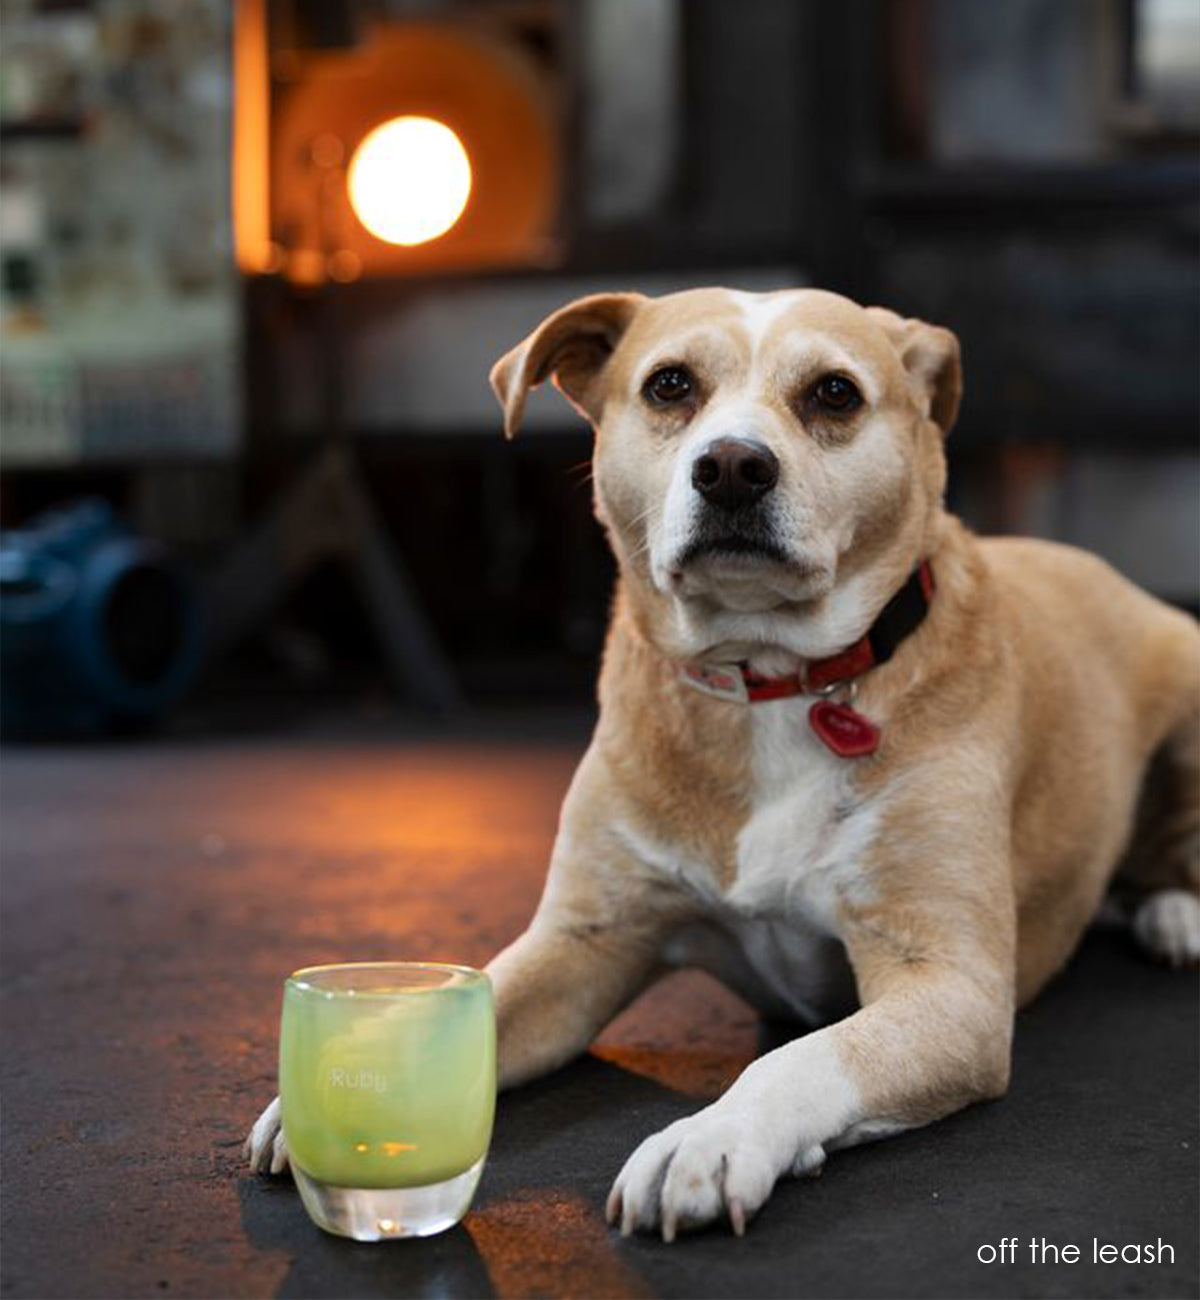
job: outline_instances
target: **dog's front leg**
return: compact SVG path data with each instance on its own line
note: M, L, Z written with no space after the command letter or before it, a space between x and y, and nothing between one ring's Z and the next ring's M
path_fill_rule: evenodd
M584 1051L599 1032L646 984L656 965L654 950L642 937L563 918L539 916L526 932L494 959L487 969L494 985L497 1013L499 1086L503 1088L515 1086L563 1065Z
M663 942L685 905L677 888L634 856L625 840L612 829L626 821L627 812L601 754L594 746L584 757L565 800L543 894L530 927L486 967L493 982L497 1011L499 1084L502 1088L517 1085L564 1064L584 1051L601 1029L659 973Z
M680 1229L699 1226L725 1215L739 1235L782 1175L818 1172L828 1150L924 1124L977 1100L999 1096L1007 1087L1013 1008L1011 923L1002 905L990 933L982 932L988 909L941 907L937 917L861 917L846 938L864 1004L860 1012L776 1050L752 1063L720 1100L645 1140L625 1164L610 1193L607 1216L625 1232L658 1227L667 1241Z

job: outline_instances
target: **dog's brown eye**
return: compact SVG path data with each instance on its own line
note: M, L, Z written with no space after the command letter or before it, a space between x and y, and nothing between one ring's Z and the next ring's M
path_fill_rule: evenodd
M692 377L684 367L669 366L661 368L650 375L643 388L644 395L656 404L665 405L680 402L691 394L693 387Z
M831 374L823 377L819 380L812 391L817 403L826 410L837 413L845 413L858 407L862 401L861 395L855 384L844 375Z

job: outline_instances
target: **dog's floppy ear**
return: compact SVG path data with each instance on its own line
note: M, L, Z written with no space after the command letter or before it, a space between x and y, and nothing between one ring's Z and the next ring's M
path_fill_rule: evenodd
M496 363L490 373L490 382L504 410L504 434L511 439L520 427L528 391L550 377L582 414L595 421L600 405L596 378L638 309L647 299L636 293L604 293L581 298L550 315L533 333Z
M927 399L929 415L945 434L952 428L958 413L962 395L962 373L958 338L949 330L917 319L907 319L886 308L870 307L867 312L888 334L910 376Z

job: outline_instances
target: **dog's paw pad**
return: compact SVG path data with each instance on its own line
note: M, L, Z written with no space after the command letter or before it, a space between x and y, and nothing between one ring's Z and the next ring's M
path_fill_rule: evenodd
M1163 891L1152 895L1141 904L1134 915L1133 930L1139 942L1152 955L1176 968L1200 963L1200 898L1187 891L1177 889Z

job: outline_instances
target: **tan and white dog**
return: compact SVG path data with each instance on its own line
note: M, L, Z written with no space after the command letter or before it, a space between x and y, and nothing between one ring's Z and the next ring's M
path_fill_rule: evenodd
M590 296L555 313L492 370L510 438L518 430L528 389L551 377L596 428L595 499L621 571L601 675L599 727L566 798L544 896L529 929L493 962L503 1085L524 1082L577 1056L616 1013L667 968L706 968L760 1008L825 1025L755 1061L717 1102L642 1142L615 1180L607 1212L624 1230L659 1229L665 1238L726 1215L739 1234L781 1176L818 1170L829 1150L911 1128L1007 1089L1014 1010L1034 996L1069 958L1130 845L1134 932L1149 951L1176 965L1200 959L1200 632L1193 620L1142 593L1098 559L1058 544L977 539L943 509L944 439L955 419L962 385L957 340L948 331L812 289L757 296L714 288L651 300L633 293ZM246 1143L254 1166L282 1169L287 1158L273 1102Z

